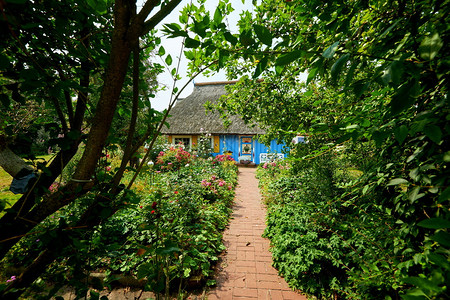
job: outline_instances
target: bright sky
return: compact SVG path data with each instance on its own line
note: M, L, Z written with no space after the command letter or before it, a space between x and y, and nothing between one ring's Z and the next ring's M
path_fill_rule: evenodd
M243 5L242 0L229 0L235 10L232 13L227 19L231 32L236 32L237 28L235 25L239 18L240 13L245 10L253 11L252 0L245 0ZM162 45L168 54L169 52L173 59L172 68L176 66L178 58L180 54L181 44L181 38L177 39L170 39L162 38ZM153 107L158 110L161 111L167 108L170 100L171 92L169 89L158 93L152 101ZM159 29L163 28L162 25L168 23L178 23L179 11L187 4L191 2L191 0L183 0L171 14L160 24L156 27ZM178 81L176 87L181 88L189 79L185 78L187 67L187 58L182 57L179 74L181 75L182 79ZM196 77L195 82L201 82L222 81L226 80L226 76L222 72L211 77L207 77L200 75ZM159 83L172 88L173 81L168 70L166 73L160 75L158 78ZM205 5L209 12L210 10L212 17L219 1L220 0L207 0ZM185 97L192 93L193 89L193 83L190 83L181 95L181 97Z

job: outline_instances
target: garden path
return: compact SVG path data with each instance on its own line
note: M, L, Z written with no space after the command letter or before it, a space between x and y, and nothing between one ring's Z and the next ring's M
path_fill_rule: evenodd
M255 176L255 168L240 167L235 199L231 221L223 236L224 242L227 249L225 254L221 259L220 267L217 274L217 286L209 291L207 295L208 300L220 299L225 300L259 299L263 300L270 299L277 300L292 299L307 300L306 296L291 290L283 278L277 275L277 270L272 267L272 257L269 251L270 244L268 239L262 237L265 227L265 218L266 210L261 200L262 198L258 186L258 181Z

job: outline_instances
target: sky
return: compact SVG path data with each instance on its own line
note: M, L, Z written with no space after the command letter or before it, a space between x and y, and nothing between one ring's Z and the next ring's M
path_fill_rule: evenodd
M230 27L230 31L233 33L237 32L237 28L235 25L239 18L240 13L245 10L253 11L252 0L245 0L243 5L242 0L229 0L235 10L232 13L228 18L228 23ZM173 59L172 68L175 66L180 55L181 44L182 38L172 39L162 38L162 45L166 51L166 55L169 52ZM152 105L154 109L161 111L167 108L170 100L171 90L157 92L156 96L152 101ZM191 2L191 0L182 0L182 1L169 16L164 19L157 27L157 29L163 28L163 24L170 23L178 23L179 11L187 4ZM205 82L222 81L227 80L223 71L213 76L207 77L200 75L195 78L195 82ZM178 81L176 87L181 88L189 80L186 78L187 64L187 58L182 57L179 74L183 77L182 80ZM158 82L161 84L172 87L173 81L168 71L158 76ZM205 6L211 13L213 15L219 1L220 0L207 0ZM191 82L180 96L182 99L192 93L194 85ZM158 55L155 59L159 59Z

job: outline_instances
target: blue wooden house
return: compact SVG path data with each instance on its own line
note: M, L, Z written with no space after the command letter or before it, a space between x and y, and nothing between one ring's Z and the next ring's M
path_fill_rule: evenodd
M192 94L185 98L177 101L170 113L171 117L167 121L170 126L163 129L162 133L168 136L169 142L175 145L181 143L189 148L198 143L199 138L208 134L213 151L212 155L227 154L232 156L235 161L243 161L258 164L271 160L275 156L279 158L283 158L286 156L282 152L284 145L272 141L268 147L258 141L258 136L266 132L256 125L252 126L247 125L239 116L229 116L231 122L229 126L225 127L223 120L217 112L207 112L205 106L207 102L215 103L221 96L227 93L225 87L226 85L235 83L235 81L226 81L224 82L196 83Z

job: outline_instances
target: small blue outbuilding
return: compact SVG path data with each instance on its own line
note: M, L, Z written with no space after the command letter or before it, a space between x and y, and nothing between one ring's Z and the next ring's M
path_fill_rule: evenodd
M170 126L163 128L162 133L168 136L169 142L176 145L182 143L187 148L191 148L197 144L200 138L210 140L213 151L212 155L227 154L232 156L235 161L243 161L258 164L266 162L276 157L280 159L286 157L282 149L286 150L285 145L279 144L274 140L267 146L258 141L258 136L266 132L254 124L250 125L246 124L239 116L229 116L226 127L219 113L207 111L205 107L207 103L216 103L218 99L227 93L225 86L236 83L236 81L225 81L223 82L195 83L193 93L186 98L178 100L173 108L167 121Z

